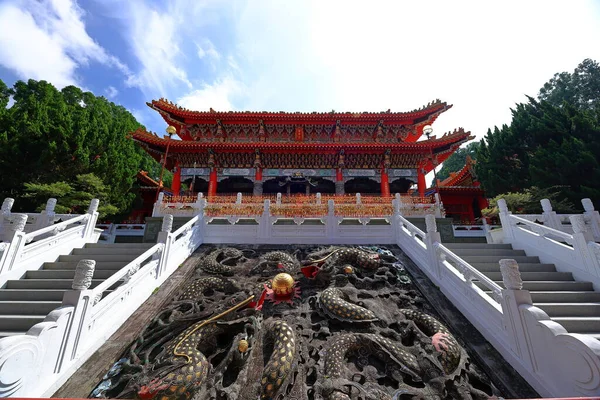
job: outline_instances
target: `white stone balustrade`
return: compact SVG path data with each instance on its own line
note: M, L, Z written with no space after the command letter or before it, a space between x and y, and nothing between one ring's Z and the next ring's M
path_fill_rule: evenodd
M12 336L0 339L0 397L50 397L122 324L190 255L202 242L203 217L196 216L176 231L171 232L173 216L165 216L157 244L129 263L95 288L90 288L95 262L91 260L83 260L78 264L72 290L65 293L61 307L51 312L44 321L34 326L24 335Z
M515 215L508 212L505 201L501 199L498 203L500 211L499 215L502 225L501 237L494 238L494 242L510 243L517 250L525 250L528 255L538 256L542 263L554 264L559 272L571 272L576 280L592 282L595 290L600 290L600 255L598 250L600 245L594 242L593 225L590 220L594 215L594 211L586 219L586 214L579 214L569 215L571 234L548 226L533 222L531 216ZM547 205L545 210L553 218Z
M422 232L400 215L396 215L394 228L398 245L444 294L496 349L529 383L543 397L596 396L600 395L600 342L589 336L578 334L570 334L560 325L554 322L540 309L532 305L529 291L523 290L517 263L513 260L501 260L500 264L505 288L499 286L439 242L435 221L431 216L427 220L427 232ZM504 202L500 202L501 216L505 221L512 218Z
M44 262L54 261L60 254L69 253L74 248L82 247L86 243L97 242L101 231L95 229L98 216L96 202L96 208L91 207L86 214L75 216L63 222L50 224L30 232L26 231L27 222L29 218L28 214L11 213L8 224L5 222L2 233L2 238L6 241L0 244L0 287L9 279L19 279L26 271L39 269ZM47 208L41 215L50 219L56 201L49 201Z

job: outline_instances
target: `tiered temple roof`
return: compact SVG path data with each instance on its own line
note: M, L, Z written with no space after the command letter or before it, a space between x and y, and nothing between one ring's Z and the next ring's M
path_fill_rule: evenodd
M438 179L438 188L447 191L460 191L462 190L484 192L480 187L480 183L475 176L474 166L477 162L467 155L465 165L459 172L450 172L449 177L440 182Z

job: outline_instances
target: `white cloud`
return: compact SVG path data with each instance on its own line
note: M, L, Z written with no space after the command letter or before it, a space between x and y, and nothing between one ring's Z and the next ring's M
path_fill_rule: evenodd
M206 38L202 40L202 44L196 43L198 58L202 59L206 58L212 62L216 61L220 61L221 57L220 53L216 49L214 45L210 40Z
M87 34L83 20L83 11L72 0L54 0L46 2L26 1L6 2L0 6L0 64L13 71L21 78L28 79L46 80L61 88L67 85L78 83L76 71L79 66L88 64L92 61L116 68L125 74L129 74L128 68L115 57L109 54Z
M116 97L118 95L119 91L113 86L109 86L106 90L105 88L105 93L108 99L112 99Z
M213 84L203 84L201 89L194 90L177 99L177 104L188 109L193 110L207 111L211 108L217 111L231 111L235 109L231 100L237 96L243 96L246 91L242 84L231 77L216 80Z

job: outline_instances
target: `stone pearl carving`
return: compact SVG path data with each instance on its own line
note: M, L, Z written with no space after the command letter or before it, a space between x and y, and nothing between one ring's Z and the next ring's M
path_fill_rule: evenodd
M522 290L523 284L519 270L518 263L513 259L502 259L499 261L500 265L500 270L502 274L504 286L509 290Z
M91 285L95 269L96 261L94 260L85 259L79 261L76 268L75 272L75 276L73 280L72 287L73 290L84 290L88 289Z

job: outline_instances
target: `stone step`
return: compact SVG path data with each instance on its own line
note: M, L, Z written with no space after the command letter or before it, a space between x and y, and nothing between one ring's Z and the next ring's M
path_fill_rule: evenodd
M45 320L46 314L43 315L0 315L0 325L1 329L5 329L13 331L27 331L34 325Z
M62 305L62 301L0 301L0 315L46 315Z
M52 269L42 269L44 270L32 271L27 271L25 278L28 279L73 279L75 274L75 270L73 269L64 270ZM117 270L103 270L95 269L93 277L95 279L106 279L113 275Z
M11 336L22 335L26 334L26 331L12 331L2 330L4 331L0 331L0 339Z
M568 281L523 281L523 289L533 291L593 291L593 284L590 282ZM495 281L495 283L504 288L504 286L502 281ZM485 289L485 286L479 282L475 282L480 288Z
M535 306L541 309L551 317L600 317L600 302L592 302L590 303L534 303Z
M570 333L579 333L600 332L600 317L553 317L552 320L560 324Z
M48 262L43 264L42 270L75 270L77 266L78 262L74 261L67 262L61 261L56 262ZM116 271L124 267L129 262L117 261L112 261L108 262L97 262L95 268L96 271L101 270L107 270Z
M494 256L459 256L464 260L470 264L477 263L499 263L500 260L508 258L513 259L519 263L540 263L538 256L516 256L512 257Z
M77 262L83 259L91 259L97 262L119 262L128 263L136 258L141 254L133 254L129 253L129 254L114 255L110 254L94 255L60 255L57 261L62 262Z
M83 247L87 249L96 248L101 248L105 249L120 248L124 247L126 248L140 250L140 255L144 251L154 246L157 243L88 243Z
M89 257L93 259L94 256L111 255L134 255L138 256L143 253L147 249L141 248L132 248L121 246L123 247L103 248L88 248L74 249L70 255L84 255Z
M554 264L528 263L519 263L519 270L521 273L530 272L557 272ZM499 263L473 263L472 266L478 270L482 272L499 272L500 268Z
M62 301L65 290L53 288L54 289L42 290L37 290L33 291L28 289L0 289L0 301Z
M543 303L555 303L559 302L572 303L581 303L600 302L600 292L588 291L532 291L530 294L534 304Z
M523 281L573 281L574 279L571 272L521 272L521 277ZM489 278L496 281L502 281L502 275L500 271L486 271L482 273Z
M31 290L42 289L64 289L71 290L73 281L73 279L24 279L20 280L11 280L7 281L6 285L6 289L27 289ZM105 280L99 279L92 279L91 289L103 282ZM34 296L33 292L31 296Z
M512 258L520 256L526 256L525 250L499 249L453 249L452 251L456 254L462 258L464 256L498 256L502 258Z
M476 243L443 243L444 246L452 250L457 249L506 249L511 250L513 245L509 244L498 244Z

